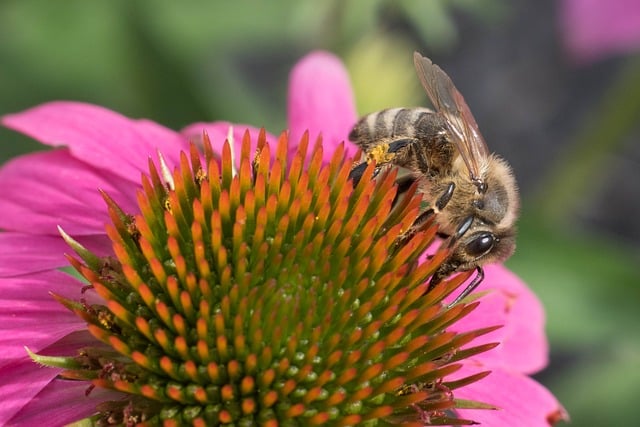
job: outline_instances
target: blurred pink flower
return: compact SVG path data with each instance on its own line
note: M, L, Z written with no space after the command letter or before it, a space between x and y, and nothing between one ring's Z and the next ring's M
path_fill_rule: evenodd
M612 0L608 1L594 0L564 0L561 4L561 26L566 46L570 53L579 62L591 62L613 54L637 51L640 47L640 3L636 0Z
M63 254L70 251L68 245L58 236L57 225L98 255L109 255L112 250L103 226L110 221L98 189L104 190L127 212L137 212L136 196L141 174L146 173L149 158L161 152L170 168L177 164L180 150L188 151L189 138L199 138L206 129L214 145L223 143L231 124L222 122L193 124L178 133L146 120L132 120L100 107L72 102L54 102L2 118L2 124L57 149L26 155L12 160L0 169L1 198L0 235L0 379L0 395L3 399L0 415L0 425L62 425L93 414L96 404L119 394L98 389L85 396L86 384L70 386L55 379L60 370L38 368L25 352L24 346L42 355L70 354L94 340L85 329L85 323L52 298L50 292L74 299L83 283L59 269L69 265ZM494 289L468 318L455 326L461 330L504 324L503 328L483 338L482 342L501 341L500 347L466 362L463 375L488 369L494 372L483 380L461 389L456 397L483 401L501 407L500 411L466 410L463 416L494 426L519 425L544 426L549 416L560 413L561 407L549 391L526 376L545 366L547 349L543 328L543 313L539 302L519 279L500 266L487 267L484 290ZM338 59L324 52L315 52L302 59L292 71L289 90L289 126L293 141L309 128L312 139L322 130L325 160L331 155L357 119L347 73ZM238 141L247 128L255 141L257 129L243 125L233 125L234 140ZM350 145L347 152L354 153L356 149Z

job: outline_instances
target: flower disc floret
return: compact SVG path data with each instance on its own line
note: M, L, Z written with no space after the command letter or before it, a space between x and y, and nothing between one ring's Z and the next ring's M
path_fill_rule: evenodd
M342 146L325 165L320 141L307 156L308 136L303 137L292 160L288 160L288 137L282 134L273 153L263 131L258 138L256 153L251 153L249 133L243 138L239 162L235 162L229 142L217 156L205 133L202 154L193 144L172 174L150 162L149 175L144 177L138 197L139 214L131 216L105 194L112 222L107 229L116 257L98 258L65 235L81 259L70 258L72 265L85 277L103 301L92 303L55 297L87 321L90 333L98 340L95 346L87 347L69 362L61 376L123 393L123 400L103 402L93 420L97 424L234 425L385 425L390 423L439 424L467 424L448 410L471 404L454 400L455 389L483 377L484 372L451 383L442 380L461 366L455 362L488 349L493 345L466 346L474 338L495 328L463 333L448 332L446 328L470 312L478 303L447 306L440 302L462 284L468 275L453 277L427 293L428 279L448 254L446 247L422 264L417 259L433 241L437 226L427 221L416 234L406 235L420 212L420 198L412 188L404 198L396 200L395 175L391 171L373 179L374 165L370 165L355 189L348 177L352 162L345 160Z

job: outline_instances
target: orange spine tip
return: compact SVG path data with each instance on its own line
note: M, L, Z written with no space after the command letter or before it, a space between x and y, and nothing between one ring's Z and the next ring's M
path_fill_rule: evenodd
M177 386L170 385L166 387L166 392L167 396L171 398L172 400L180 402L185 403L185 401L183 393L181 389L182 388L177 387Z
M297 404L292 406L285 411L285 417L289 418L293 418L301 416L304 412L306 407L302 404Z
M201 362L206 362L210 360L211 356L209 350L209 343L206 341L201 339L197 341L196 345L196 349L198 357Z
M141 395L150 399L157 400L162 400L163 396L159 393L155 387L147 384L145 384L140 387L140 391Z
M336 424L338 426L350 426L357 425L362 422L362 417L361 415L351 414L353 415L348 415L340 419Z
M192 303L191 295L186 291L181 291L180 294L180 305L177 307L181 307L187 317L191 319L195 318L196 314L195 309Z
M154 339L165 351L170 350L171 350L172 343L168 336L167 332L164 329L160 328L156 328L153 332Z
M246 355L248 351L248 347L246 345L246 338L242 335L234 334L234 349L236 353L239 357Z
M138 292L142 299L149 308L154 307L155 297L154 293L153 292L149 287L147 284L143 283L138 287Z
M283 132L279 135L276 147L276 151L275 155L277 160L278 160L284 164L286 164L287 157L288 153L288 132Z
M243 398L241 405L242 413L247 415L256 413L258 409L258 406L255 400L251 398L245 398L244 400Z
M168 375L172 378L177 379L177 374L174 363L173 362L168 356L162 356L159 361L159 365L162 370Z
M218 351L220 359L220 360L225 361L230 357L229 349L227 340L225 336L217 336L216 339L216 347Z
M342 372L336 379L336 383L340 385L344 385L348 383L357 377L358 373L357 369L355 368L347 368L342 371Z
M133 351L131 355L131 359L137 364L146 368L149 369L151 368L151 363L148 357L142 353L138 351Z
M384 370L391 370L396 369L406 363L410 356L410 353L407 351L403 351L398 353L397 353L385 360L384 365Z
M376 341L370 345L364 354L364 360L374 360L378 358L387 347L387 345L382 341ZM371 334L367 334L366 329L363 337L368 337L375 336L372 334L377 334L381 326L379 322L373 322L377 324L376 325Z
M188 360L184 362L184 372L188 377L191 381L197 382L199 379L198 370L198 366L195 361L191 360Z
M240 390L243 395L249 395L255 392L255 380L253 377L249 376L245 376L241 381L240 386Z
M217 384L221 383L224 379L222 378L219 366L214 362L209 362L207 365L207 374L212 383Z
M268 391L263 395L262 400L263 405L267 408L272 407L278 400L278 393L275 391L272 390Z
M276 377L276 373L274 369L266 369L261 375L259 378L260 385L264 388L267 388L272 385Z
M208 321L203 317L199 317L196 321L196 334L199 340L205 340L208 338L209 332ZM185 334L180 334L183 335Z
M148 322L145 318L139 316L135 318L135 326L138 331L139 332L143 334L147 339L152 340L154 339L153 336L150 326Z
M330 415L326 412L321 412L316 414L309 418L307 422L311 425L324 425L329 421L330 417Z
M189 353L189 349L188 344L186 340L183 336L177 336L174 341L174 347L177 352L183 359L187 359L191 357Z
M131 313L123 306L117 301L112 299L107 301L106 305L109 310L119 319L128 325L132 327L135 323L135 319L132 313Z
M405 379L402 377L394 377L384 382L377 387L372 393L374 396L386 393L396 392L399 388L405 384Z
M294 391L297 385L296 381L292 379L290 379L285 381L280 390L280 395L284 397L289 395L290 393Z
M331 394L327 400L327 404L329 407L338 405L345 401L347 396L346 392L342 389L339 389L332 394Z
M373 389L372 387L368 386L359 389L352 393L347 402L360 402L370 397L372 393Z
M225 401L231 401L235 398L233 388L231 385L227 384L221 388L221 398Z
M254 353L247 355L245 362L245 371L248 375L249 374L253 375L257 373L258 362L257 357Z
M123 355L129 356L131 352L131 348L123 341L119 338L113 335L111 335L108 340L109 344L118 352Z
M227 371L230 378L230 380L235 382L239 380L241 378L242 374L242 368L240 363L236 360L230 360L227 365Z

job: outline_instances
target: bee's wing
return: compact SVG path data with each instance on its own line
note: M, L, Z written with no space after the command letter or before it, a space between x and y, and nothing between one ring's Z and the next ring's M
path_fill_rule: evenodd
M480 180L480 166L489 155L488 147L479 131L478 126L465 100L446 73L429 59L414 51L414 62L418 76L435 109L445 118L454 143L457 148L469 171L472 179Z

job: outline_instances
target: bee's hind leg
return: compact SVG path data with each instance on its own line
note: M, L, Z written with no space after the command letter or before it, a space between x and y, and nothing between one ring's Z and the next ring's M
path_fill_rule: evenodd
M383 165L392 162L396 159L399 152L403 151L416 142L416 138L404 138L402 139L398 139L391 142L373 146L366 148L366 158L368 159L353 167L348 177L353 181L354 186L359 183L368 165L369 161L376 160L377 166L372 176L375 178L381 170ZM396 164L396 166L403 166L400 164Z
M461 301L477 288L478 285L483 281L484 277L484 272L481 266L476 267L477 274L473 279L460 294L456 297L454 301L447 306L450 308L457 304Z

